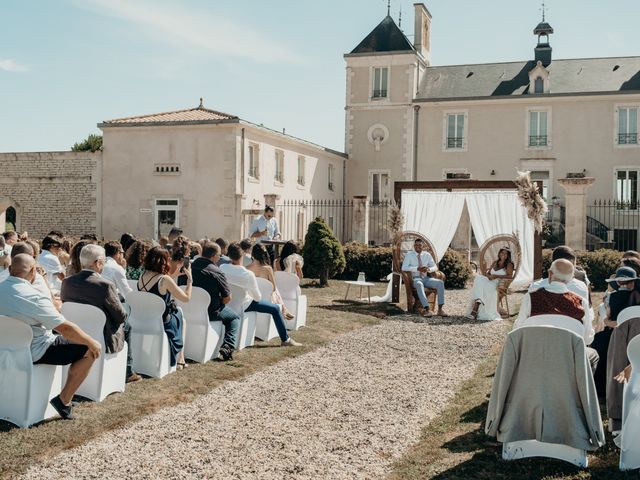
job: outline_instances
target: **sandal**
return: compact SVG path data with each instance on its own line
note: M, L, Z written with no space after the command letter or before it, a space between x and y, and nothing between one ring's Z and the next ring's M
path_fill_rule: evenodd
M177 362L176 366L177 365L176 369L178 370L182 370L188 367L188 365L184 362Z
M292 314L288 312L285 312L284 316L286 320L291 320L295 318L296 317Z

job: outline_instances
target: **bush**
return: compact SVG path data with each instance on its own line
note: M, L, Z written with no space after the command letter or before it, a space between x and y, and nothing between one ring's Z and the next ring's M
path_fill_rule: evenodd
M304 246L302 253L304 260L304 273L307 278L318 278L322 288L328 285L328 279L343 272L346 263L344 253L341 245L326 222L321 217L317 217L314 221L310 223L305 239Z
M471 276L472 272L468 260L463 255L451 249L448 249L439 263L439 268L446 276L445 287L449 289L464 289L468 280Z
M593 252L583 251L577 252L577 264L585 269L594 289L603 291L607 289L606 279L610 277L620 265L622 257L622 253L614 250L602 249ZM543 275L546 277L551 264L552 250L548 249L543 251Z
M367 281L379 281L385 279L388 274L392 271L392 247L369 247L363 243L351 242L344 245L344 253L346 261L346 268L338 278L345 280L356 280L359 273L364 271Z

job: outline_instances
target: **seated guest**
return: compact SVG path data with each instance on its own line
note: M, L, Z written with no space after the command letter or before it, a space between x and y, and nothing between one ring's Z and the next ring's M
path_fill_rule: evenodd
M126 263L127 261L126 273L127 279L134 280L138 280L144 271L144 260L150 247L148 243L143 241L138 240L133 243L126 252Z
M169 274L170 268L170 256L167 250L158 246L150 249L145 258L144 265L144 272L138 281L138 290L156 295L162 298L165 304L165 309L163 315L164 330L168 337L170 354L170 365L175 366L176 362L179 370L186 366L183 349L183 321L182 310L178 308L173 297L184 303L190 301L192 286L192 276L190 267L183 270L186 277L186 287L184 291L178 286Z
M182 271L184 258L189 256L189 240L183 236L179 236L174 241L170 250L170 269L169 274L174 280L184 273Z
M61 238L55 235L47 235L42 242L42 250L38 258L38 263L43 267L46 272L48 285L54 293L59 292L62 280L65 278L65 271L57 255L61 252L62 242L63 242Z
M83 248L87 245L91 244L96 242L89 239L81 239L72 246L70 253L70 257L69 264L66 270L66 276L73 275L80 272L82 268L80 260L80 253Z
M276 262L276 271L284 271L298 276L301 281L303 277L303 273L302 269L304 265L304 259L299 253L299 247L294 241L288 241L282 248L280 255Z
M514 273L514 264L511 258L511 253L509 247L504 247L499 250L498 257L484 275L476 275L473 286L472 295L472 308L469 315L472 319L489 320L501 319L497 309L498 305L498 285L501 280L512 280Z
M615 277L605 280L611 284L615 284L616 290L612 291L605 299L606 320L601 319L604 324L604 328L596 334L593 344L601 358L601 362L595 374L594 378L599 395L605 397L607 378L606 374L607 356L610 341L613 329L617 327L617 318L620 312L629 306L633 306L631 301L635 286L635 282L638 278L636 273L631 267L621 267L616 270Z
M4 238L1 234L0 237L0 272L3 271L9 267L10 263L10 257L5 248L5 243Z
M248 237L240 242L240 246L243 252L243 266L247 267L247 266L251 264L253 260L251 255L251 251L253 246L253 242Z
M207 240L203 246L202 255L193 261L191 266L194 286L202 288L210 294L210 300L208 314L210 321L222 321L225 328L223 343L220 349L220 353L224 361L232 360L232 352L237 347L238 333L240 322L239 315L227 305L231 300L231 295L225 275L216 265L220 255L220 248L217 244Z
M36 264L36 274L32 285L34 288L53 301L55 307L59 310L61 305L58 299L54 297L46 281L44 269ZM11 258L12 258L19 254L26 254L37 260L37 250L34 250L34 246L27 242L19 242L14 244L12 249ZM0 283L8 278L9 278L9 270L6 270L0 273ZM33 242L37 246L38 245Z
M303 345L295 341L288 335L284 319L281 310L279 306L261 298L261 294L254 273L250 271L242 265L243 254L239 244L231 244L228 249L228 253L232 263L222 265L220 268L225 275L229 283L244 289L246 294L243 304L244 311L249 312L253 311L261 313L271 314L277 330L280 337L282 346L299 346Z
M159 237L158 242L159 246L166 249L170 249L170 244L168 236L164 235L163 235Z
M63 419L73 419L71 402L74 394L87 376L95 359L101 355L101 345L72 323L67 321L55 308L49 298L38 291L32 285L36 275L36 262L29 254L19 254L14 257L10 270L11 276L0 284L0 314L22 321L31 327L33 334L31 345L31 354L33 364L70 365L66 382L60 394L49 401ZM51 330L54 330L61 335L54 335Z
M172 246L175 240L179 237L183 235L183 229L173 226L175 227L172 227L169 233L167 238L168 238L167 246L170 247Z
M11 253L12 246L19 241L17 232L13 231L8 231L3 233L3 236L5 245L4 247L6 254L10 255Z
M528 317L540 315L563 315L574 319L583 323L583 336L585 345L590 345L594 339L594 330L592 324L592 317L589 312L588 300L568 290L568 285L574 277L574 265L567 259L558 259L553 262L549 270L549 280L546 285L534 291L530 291L525 294L522 301L518 318L514 324L514 329L526 326ZM592 372L595 372L600 358L598 352L594 348L586 347L586 351Z
M571 262L574 266L574 277L566 285L568 290L587 300L591 305L589 288L588 287L586 273L582 276L585 280L578 278L580 276L579 271L576 265L577 258L573 249L567 246L558 246L553 250L552 257L552 262L561 259L565 259ZM543 288L549 285L549 278L545 278L532 283L529 289L530 292Z
M131 245L136 241L136 239L132 234L128 233L123 233L121 236L120 240L120 244L123 250L126 252Z
M126 322L128 315L119 299L115 285L101 275L105 265L105 248L95 244L88 244L80 251L80 259L82 270L78 273L68 277L62 282L61 297L62 302L71 302L95 306L104 312L106 318L103 333L107 353L117 353L123 349L125 341L129 343L130 327ZM142 377L132 371L132 351L129 347L127 355L127 361L126 382L140 381Z
M232 263L231 259L227 256L227 252L229 244L226 240L222 238L215 239L215 243L218 244L221 250L220 258L217 265L220 266L227 264Z
M413 285L417 292L418 297L422 307L421 313L426 317L430 317L434 314L429 311L429 305L427 297L425 293L425 288L436 289L438 298L438 310L437 315L445 317L448 316L444 310L445 296L444 281L440 279L429 277L439 270L431 254L424 250L424 242L418 237L414 243L414 250L405 255L402 266L402 271L411 273L413 280Z
M106 258L102 275L105 279L110 281L115 285L120 296L124 299L132 290L127 281L125 268L126 266L126 261L124 258L124 250L120 243L116 241L106 242L104 247Z
M192 241L190 241L189 244L189 256L192 261L198 258L202 255L202 247L200 243Z
M252 256L253 260L251 264L246 268L254 273L257 278L262 278L267 280L273 285L273 292L270 301L275 304L279 305L285 318L288 320L292 320L295 316L288 312L279 292L276 285L273 269L270 264L270 256L265 246L261 243L256 243L252 249Z

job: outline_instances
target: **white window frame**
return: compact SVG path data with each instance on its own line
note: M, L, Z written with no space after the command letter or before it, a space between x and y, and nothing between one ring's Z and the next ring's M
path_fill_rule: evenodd
M390 97L391 79L391 65L378 65L370 67L370 85L369 100L377 102L382 101L389 101ZM374 91L376 90L375 77L375 73L377 69L386 69L387 73L386 84L387 82L386 96L374 97Z
M248 179L255 181L259 181L260 177L260 146L256 143L250 142L247 147L248 165ZM252 156L252 150L255 153Z
M327 169L327 186L328 190L332 192L335 191L336 186L334 182L335 172L335 168L334 164L330 163L329 162Z
M638 148L640 145L640 132L637 131L640 130L640 126L638 123L640 120L640 104L616 104L614 110L614 146L617 148ZM636 133L638 136L636 143L625 143L621 144L619 141L620 130L619 119L619 111L624 108L625 109L637 109L636 129Z
M615 201L618 202L618 191L617 186L618 178L618 172L623 171L627 172L631 171L635 171L638 173L637 184L636 189L637 187L638 197L636 200L636 209L621 209L618 211L627 211L631 212L635 214L637 213L640 201L640 167L636 165L632 166L620 166L614 167L613 172L613 196Z
M525 146L525 150L550 150L552 147L552 108L550 107L531 106L526 108L525 129L525 137L524 141ZM546 112L547 116L547 146L530 146L530 121L532 112Z
M274 152L275 165L274 182L275 186L280 186L284 185L285 180L284 173L284 151L280 149L275 149Z
M386 194L383 194L383 186L381 181L378 189L380 197L378 200L379 202L390 201L392 197L391 196L391 170L385 169L375 169L369 170L368 177L368 192L370 201L374 203L373 188L373 178L374 174L382 175L386 173L388 180L388 185L386 190ZM381 180L381 177L378 178Z
M468 151L469 122L468 114L468 110L447 110L443 112L443 139L442 146L443 152L464 152ZM448 119L450 115L463 116L463 127L462 146L449 148L448 145Z
M297 166L297 171L298 169L297 176L297 183L299 187L304 187L306 183L306 157L303 155L298 155Z
M159 218L159 211L174 211L176 214L176 222L174 226L180 228L180 211L181 203L179 198L175 197L163 197L161 198L153 198L153 215L154 223L153 227L154 231L154 237L156 240L159 239L160 234L158 226ZM157 203L161 201L174 201L177 203L174 205L160 205Z

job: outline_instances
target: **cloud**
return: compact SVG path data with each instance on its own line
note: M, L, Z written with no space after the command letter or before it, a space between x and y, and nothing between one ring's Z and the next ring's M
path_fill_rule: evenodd
M125 20L142 26L146 32L164 41L182 46L193 47L221 55L248 58L258 62L273 63L281 62L292 63L302 63L302 58L287 47L269 39L246 26L237 24L223 17L203 12L190 11L177 5L147 0L132 1L128 0L73 0L78 7L91 10L95 13Z
M0 59L0 70L11 72L24 72L28 70L27 67L18 63L12 59Z

